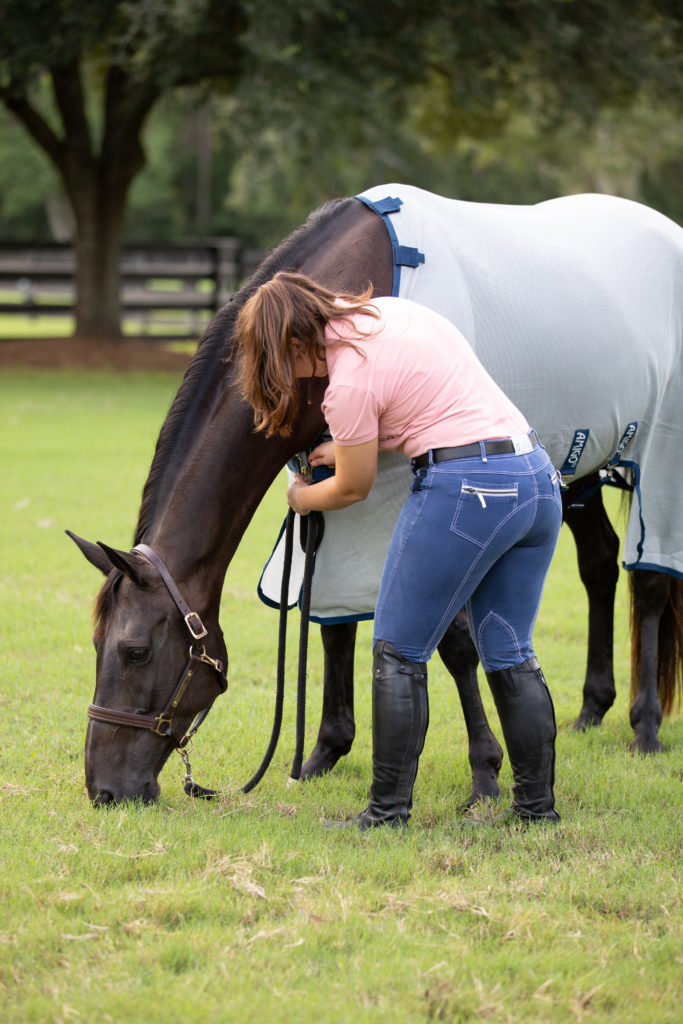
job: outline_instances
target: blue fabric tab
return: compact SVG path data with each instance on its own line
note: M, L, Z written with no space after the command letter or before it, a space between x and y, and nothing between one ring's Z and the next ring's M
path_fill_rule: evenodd
M584 450L589 437L590 431L587 427L575 431L574 437L568 454L560 471L562 477L576 474L578 464Z
M395 245L393 248L393 254L394 264L402 266L415 267L425 262L425 255L416 248L402 245Z
M373 207L378 214L384 215L398 211L403 204L403 201L397 197L387 197L377 202L373 203Z
M609 461L608 466L616 466L620 461L623 453L635 436L638 428L638 421L633 421L627 425L614 455Z

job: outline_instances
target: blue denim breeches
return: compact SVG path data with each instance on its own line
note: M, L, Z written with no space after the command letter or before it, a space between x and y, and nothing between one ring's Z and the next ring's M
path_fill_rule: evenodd
M392 535L380 585L374 620L374 640L387 640L409 661L428 661L458 611L466 606L471 633L485 671L494 671L524 662L533 655L532 634L547 573L555 548L562 518L559 478L543 447L539 445L530 453L458 459L418 469Z

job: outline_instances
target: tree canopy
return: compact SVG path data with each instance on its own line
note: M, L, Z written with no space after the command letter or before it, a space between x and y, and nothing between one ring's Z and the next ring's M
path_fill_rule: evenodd
M142 128L156 101L172 88L215 78L233 89L242 75L244 51L239 39L247 24L242 4L210 0L141 0L55 0L26 0L20 4L0 0L0 97L57 169L74 214L76 226L76 330L82 334L111 336L120 330L118 265L124 216L130 185L146 163L141 141ZM46 98L45 79L51 87Z
M466 160L502 138L532 136L539 153L549 137L588 137L605 109L615 123L632 107L680 111L683 104L683 13L677 0L494 0L481 5L452 0L386 0L380 4L347 0L150 0L0 0L0 99L50 161L62 183L76 222L77 286L77 331L93 336L114 334L119 330L118 261L130 190L145 165L144 131L157 104L189 88L211 100L214 120L222 120L227 159L239 195L259 206L256 186L268 179L271 192L279 181L294 211L326 195L363 188L395 165L414 183L432 185L434 181L416 180L445 151Z

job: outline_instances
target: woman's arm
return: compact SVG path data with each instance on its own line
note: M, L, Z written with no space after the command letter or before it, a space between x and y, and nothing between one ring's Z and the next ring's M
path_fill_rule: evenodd
M318 483L308 485L298 474L287 490L287 501L296 513L305 515L314 510L321 511L338 510L365 499L373 486L377 471L378 440L376 439L359 445L334 445L335 467L335 475Z

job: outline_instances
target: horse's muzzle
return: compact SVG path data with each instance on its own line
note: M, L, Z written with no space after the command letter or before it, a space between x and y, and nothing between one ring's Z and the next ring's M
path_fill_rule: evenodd
M94 807L98 808L110 805L118 805L125 802L133 802L138 801L148 806L157 801L160 791L160 787L157 781L147 783L138 789L131 787L131 792L125 792L124 790L104 787L97 789L94 795L90 791L91 802Z

